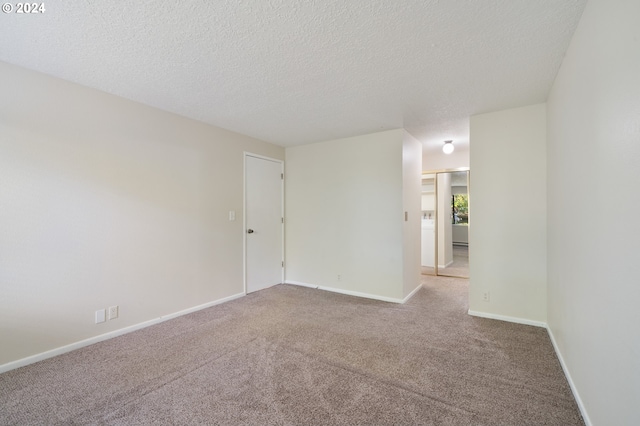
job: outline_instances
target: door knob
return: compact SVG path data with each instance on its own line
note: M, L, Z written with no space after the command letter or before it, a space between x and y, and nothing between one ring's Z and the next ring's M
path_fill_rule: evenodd
M254 233L254 230L253 229L249 229L248 228L247 233L252 234L250 233Z

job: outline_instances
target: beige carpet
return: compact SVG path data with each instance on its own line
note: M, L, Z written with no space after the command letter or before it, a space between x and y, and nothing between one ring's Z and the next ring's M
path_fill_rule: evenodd
M469 250L468 246L454 245L452 249L453 251L453 262L448 266L443 268L439 268L438 275L451 277L468 278L469 276ZM433 267L421 266L421 273L424 275L435 275L435 268Z
M0 424L227 424L266 425L356 424L521 425L581 425L582 421L545 329L467 316L467 279L423 276L424 286L405 306L357 298L306 288L281 285L211 308L0 375Z

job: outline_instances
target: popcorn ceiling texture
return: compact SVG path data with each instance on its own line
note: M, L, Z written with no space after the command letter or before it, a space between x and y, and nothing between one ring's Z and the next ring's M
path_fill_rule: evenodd
M380 0L331 0L301 1L285 0L158 1L112 2L66 0L46 3L46 13L37 15L4 14L0 18L0 60L12 63L274 143L286 146L404 127L427 146L439 146L445 138L468 143L468 115L536 103L544 101L587 0L447 0L384 1Z

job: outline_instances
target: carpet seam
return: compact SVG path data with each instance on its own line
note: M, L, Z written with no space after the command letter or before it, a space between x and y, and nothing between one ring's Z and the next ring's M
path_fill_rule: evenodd
M479 414L468 410L453 406L441 399L400 384L395 380L372 376L363 371L349 365L329 360L328 358L317 355L312 355L300 349L291 346L281 345L308 358L315 359L324 364L347 371L372 380L375 382L379 382L411 393L430 400L434 401L447 407L452 407L456 411L471 415L475 417L479 416Z
M196 371L201 369L210 364L228 355L238 351L243 347L258 339L260 337L255 337L226 352L214 358L210 358L191 369L184 371L180 371L180 374L174 373L174 377L169 380L164 382L158 386L153 387L140 394L136 394L136 397L122 404L122 406L114 410L109 410L101 419L107 418L114 413L121 410L124 410L128 407L138 402L144 397L157 391ZM79 416L88 412L91 413L91 409L84 411L78 415ZM72 421L77 416L73 416L69 419L65 419L65 421Z

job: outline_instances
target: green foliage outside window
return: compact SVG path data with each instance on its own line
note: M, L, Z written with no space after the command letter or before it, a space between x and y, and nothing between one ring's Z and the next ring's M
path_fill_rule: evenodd
M452 224L468 224L468 194L456 194L452 196Z

